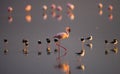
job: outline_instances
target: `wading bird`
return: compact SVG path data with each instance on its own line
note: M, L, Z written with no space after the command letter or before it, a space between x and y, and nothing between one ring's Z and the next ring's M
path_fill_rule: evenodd
M46 48L47 54L48 54L52 53L51 52L50 46L51 40L48 38L46 38L47 46L47 50Z
M113 39L112 43L111 41L110 43L115 45L118 44L118 40L117 39Z
M71 30L70 27L66 27L65 31L67 32L62 32L58 33L54 36L52 37L55 38L56 38L60 40L69 38L69 34ZM59 41L59 43L60 43L60 42Z
M85 49L83 49L79 52L75 54L82 56L85 56Z
M8 40L6 39L4 39L4 54L7 54L8 52L7 46L8 44Z
M40 47L42 43L39 39L38 42L39 47ZM38 54L39 55L43 54L42 53L39 49Z

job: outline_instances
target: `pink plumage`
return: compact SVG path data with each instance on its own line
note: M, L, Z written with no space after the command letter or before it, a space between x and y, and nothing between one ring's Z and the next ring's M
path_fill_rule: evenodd
M70 31L70 27L66 27L66 31L64 32L57 33L53 38L64 39L68 38L69 36Z

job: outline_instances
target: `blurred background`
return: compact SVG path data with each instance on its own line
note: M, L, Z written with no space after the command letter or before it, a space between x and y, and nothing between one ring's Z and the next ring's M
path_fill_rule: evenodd
M113 39L117 39L118 41L119 42L120 38L120 25L119 27L120 21L119 22L120 16L120 1L118 0L1 0L0 3L0 74L55 74L80 74L78 73L85 74L119 74L120 72L120 58L119 60L120 55L119 51L120 45L118 44L116 48L118 49L118 53L109 52L109 54L105 55L106 46L105 41L106 39L109 42L113 41ZM71 30L69 38L61 41L61 45L65 47L68 51L66 53L63 48L61 48L60 53L55 53L54 50L56 47L54 43L54 39L52 37L56 34L60 32L64 32L67 26L68 26L72 29ZM81 38L84 37L89 37L89 35L92 35L93 37L92 43L93 45L92 49L84 45L84 47L86 51L86 53L84 57L79 57L81 56L75 54L76 52L80 52L82 49L82 45ZM22 41L23 39L27 39L29 42L29 46L28 48L29 52L27 56L22 53L22 51L24 47ZM47 54L46 50L47 46L46 38L50 38L51 42L50 44L51 54ZM52 4L55 4L57 6L61 6L63 10L52 10L51 7ZM114 48L114 44L110 44L107 46L108 50ZM74 5L74 9L70 9L67 5L68 3ZM52 11L57 13L57 17L54 18L51 14ZM5 55L3 51L7 47L8 51L7 55ZM70 18L69 12L73 14L75 18ZM38 41L40 39L42 43L40 47L39 48ZM6 47L6 45L3 39L7 39L8 42ZM31 5L31 10L28 6L28 11L26 8L27 5ZM47 5L47 9L43 9L43 5ZM58 19L59 15L62 15L62 20ZM38 56L38 50L40 50L42 54ZM111 5L113 9L108 7ZM100 7L100 3L104 6L102 7L101 5ZM47 19L46 17L47 14Z

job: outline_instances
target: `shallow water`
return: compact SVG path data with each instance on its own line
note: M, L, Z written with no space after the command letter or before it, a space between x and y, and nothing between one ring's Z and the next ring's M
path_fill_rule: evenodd
M119 15L120 9L120 2L117 0L113 0L105 1L97 0L99 1L94 0L90 1L86 0L75 0L77 1L71 0L48 0L44 1L38 0L22 1L24 0L16 1L12 0L8 1L1 0L0 5L0 37L0 74L54 74L80 74L78 73L85 74L119 74L120 72L120 61L119 59L120 55L119 50L120 46L118 42L118 53L116 54L112 52L111 52L107 55L105 55L105 49L106 49L104 41L107 40L110 42L114 39L118 39L119 42L120 40L120 31L119 26L120 20L119 22L120 13ZM67 49L66 53L62 47L59 54L54 52L55 46L53 36L58 33L64 31L66 26L69 26L71 29L70 37L67 39L61 41L61 45L65 47ZM84 47L86 51L86 53L84 57L79 57L81 56L76 55L76 53L81 51L82 47L82 42L81 44L80 38L89 36L88 34L92 35L93 37L92 43L94 48L90 49L89 47L85 46ZM50 13L51 11L50 6L53 2L57 5L61 5L63 7L63 11L61 13L63 16L63 18L60 22L56 19L51 17ZM75 15L75 19L71 21L67 15L67 9L66 4L69 2L75 5L75 9L72 11ZM32 17L32 21L28 22L24 19L27 14L24 9L27 4L31 4L32 6L32 10L28 13L30 13ZM23 48L22 38L23 39L28 39L29 43L28 51L29 49L29 51L28 55L24 55L22 52ZM13 22L9 23L7 18L9 14L8 15L7 8L8 6L12 6L14 10L11 14L13 17ZM43 4L48 6L47 15L48 13L48 18L47 20L43 20L42 15L43 13L42 8ZM50 45L51 49L51 54L47 54L46 50L47 46L46 38L50 38L51 41ZM101 17L98 13L99 9L97 4L101 2L104 4L103 10L103 14ZM5 49L3 39L8 39L8 44L7 49L9 50L6 56L3 52L4 47ZM113 4L114 8L112 12L109 12L107 9L109 4ZM112 21L111 22L108 18L108 14L112 13L114 17ZM36 41L41 40L42 43L40 47L38 45ZM111 44L107 46L108 49L112 49L113 45ZM81 64L85 67L84 71L80 69ZM39 49L42 53L43 54L39 55L38 54ZM89 43L89 41L88 40L85 44Z

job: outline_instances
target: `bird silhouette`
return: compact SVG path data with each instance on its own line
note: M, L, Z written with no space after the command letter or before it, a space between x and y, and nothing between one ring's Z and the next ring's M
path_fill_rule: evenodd
M118 44L118 40L117 39L113 39L112 43L111 41L110 43L115 45Z
M87 40L91 40L89 41L93 40L93 36L90 35L90 36L85 39Z
M79 52L75 54L82 56L85 56L85 49L83 49Z

